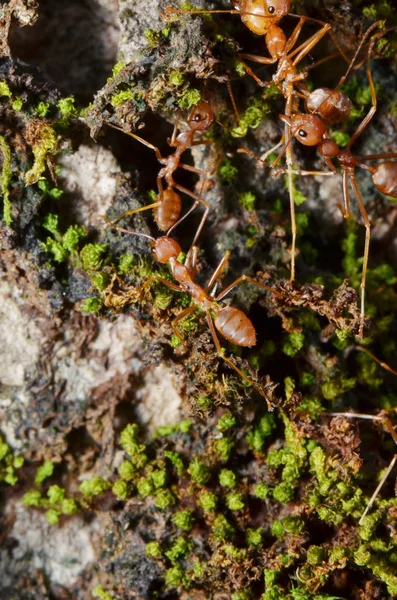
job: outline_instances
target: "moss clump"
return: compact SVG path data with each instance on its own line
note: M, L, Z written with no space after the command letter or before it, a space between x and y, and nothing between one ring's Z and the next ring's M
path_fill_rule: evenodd
M24 462L23 457L18 456L14 456L14 455L10 447L4 441L0 435L0 483L4 482L9 485L14 485L17 483L18 479L17 471L23 466Z
M12 171L11 162L11 150L4 137L0 135L0 151L2 155L1 189L3 200L3 219L6 225L10 226L12 222L12 207L10 197L9 187L11 182Z
M25 179L26 185L32 185L37 182L44 172L46 167L46 160L49 155L55 154L58 147L57 135L53 128L49 125L41 122L39 123L34 123L30 132L32 138L32 149L34 157L34 163L32 167L25 175Z

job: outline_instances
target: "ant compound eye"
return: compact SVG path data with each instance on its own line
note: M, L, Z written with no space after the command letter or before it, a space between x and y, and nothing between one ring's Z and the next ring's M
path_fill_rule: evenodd
M268 9L269 14L273 14L275 11L275 7L273 6L269 6Z
M305 138L307 137L307 132L305 130L301 129L300 129L298 133L300 137Z

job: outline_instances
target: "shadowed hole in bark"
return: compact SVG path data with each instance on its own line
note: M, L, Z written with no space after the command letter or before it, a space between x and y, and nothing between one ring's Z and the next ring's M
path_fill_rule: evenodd
M21 29L15 26L12 27L9 41L12 55L32 65L38 66L46 75L53 80L65 95L73 94L81 102L89 101L94 93L103 86L116 60L119 31L116 0L72 0L66 3L62 0L43 0L40 4L38 21L34 26Z

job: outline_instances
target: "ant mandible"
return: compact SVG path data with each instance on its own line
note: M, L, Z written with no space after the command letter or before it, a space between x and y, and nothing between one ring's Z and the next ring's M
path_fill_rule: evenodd
M211 143L210 140L202 139L194 140L196 134L206 132L214 122L214 116L210 104L205 101L200 101L191 111L187 119L188 130L178 133L179 127L179 116L176 121L171 138L167 140L170 147L176 150L167 157L162 156L159 148L132 132L125 132L120 128L110 123L108 125L127 134L154 151L157 159L163 166L160 170L157 177L158 196L155 203L126 211L110 223L114 225L122 219L133 214L153 208L155 221L161 231L167 231L167 236L178 225L201 203L204 208L204 213L192 243L193 247L198 238L208 215L209 205L201 196L175 182L174 173L179 168L202 175L211 175L205 171L181 162L181 157L183 153L194 146ZM175 190L185 194L194 199L194 203L188 211L180 218L181 208L181 197ZM167 187L163 188L163 178Z
M185 345L177 323L199 309L204 312L209 329L215 345L217 355L223 360L247 382L255 388L266 400L269 411L274 408L271 404L263 388L257 385L235 365L233 361L224 355L224 351L217 335L217 331L228 341L240 347L251 347L256 345L256 334L253 324L244 312L236 307L218 305L233 288L246 281L280 298L283 297L276 290L246 275L242 275L216 295L214 291L210 291L218 280L228 263L230 252L227 251L204 288L194 281L196 270L198 248L194 245L186 258L185 265L178 261L178 257L181 253L181 247L172 237L164 236L156 239L146 234L116 227L117 230L149 239L153 248L153 256L156 262L169 265L172 274L178 284L156 276L151 277L145 285L149 284L152 279L158 281L173 291L186 292L190 295L193 304L182 311L172 322L172 328L180 343ZM114 226L113 222L108 222L107 227Z

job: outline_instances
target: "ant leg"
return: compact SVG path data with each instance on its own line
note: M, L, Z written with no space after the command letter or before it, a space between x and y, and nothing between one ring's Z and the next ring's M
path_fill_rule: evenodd
M175 335L178 339L182 346L185 346L184 340L177 325L179 321L183 320L186 317L197 309L197 305L192 305L182 311L172 322L171 325Z
M161 205L161 201L159 201L149 205L145 205L145 206L134 209L129 210L123 213L113 220L112 221L108 220L106 216L105 216L100 215L107 221L106 228L115 226L115 224L124 218L131 215L136 213L141 212L155 208ZM120 230L121 231L127 231L127 230L120 228L115 228Z
M296 44L304 24L305 20L304 18L300 18L291 35L287 41L285 48L285 53L288 54Z
M204 207L204 213L191 245L191 247L195 245L197 240L201 233L203 227L207 218L209 210L209 204L200 196L182 186L175 184L174 187L179 191L193 198L195 201L191 208L185 216L178 222L179 223L198 206L200 202ZM171 228L175 228L176 224Z
M388 364L383 361L379 359L371 352L366 348L358 345L357 344L354 348L365 353L377 363L384 369L394 375L397 376L397 371L393 370Z
M343 198L343 202L342 206L338 204L343 216L345 219L350 218L351 214L350 209L350 200L349 195L348 178L348 174L346 170L343 170L342 179Z
M331 26L329 24L325 24L317 33L313 35L291 53L287 57L291 59L294 55L295 57L293 64L295 66L311 51L313 47L317 45L322 38L331 30Z
M158 147L155 146L141 137L135 134L136 133L128 132L124 131L123 129L108 122L106 124L111 127L122 132L131 137L132 137L147 147L151 149L155 152L156 156L156 158L160 161L162 160L162 156L160 151Z
M397 453L392 459L386 471L374 492L373 493L368 503L366 508L359 521L359 525L362 525L364 519L367 514L375 501L380 491L392 470L397 460Z
M180 116L179 113L178 113L174 126L172 134L170 139L168 140L167 140L170 147L176 147L175 144L179 127Z
M291 170L292 174L296 175L307 176L333 176L335 175L335 171L316 171L296 170ZM276 168L274 169L275 173L275 177L277 177L281 174L284 174L288 172L287 170L283 169Z
M174 283L155 275L153 275L146 280L143 286L145 288L149 287L151 282L153 281L161 283L165 286L172 290L177 292L181 292L182 288L178 285Z
M251 277L246 275L242 275L233 282L228 286L221 291L214 299L217 302L224 298L228 293L242 282L247 281L258 287L267 291L279 298L284 297L280 293L276 291L271 287L261 283Z
M290 142L287 142L286 149L287 181L289 197L290 207L291 231L292 236L291 247L290 282L293 282L295 278L295 265L296 243L297 230L296 223L295 208L294 189L292 168L293 162L292 149L292 136L291 125L287 122L284 123L284 136L285 140L291 140ZM292 90L288 93L285 109L285 114L288 119L292 116Z
M356 129L352 135L345 149L350 149L353 144L356 140L361 134L367 126L373 117L377 109L377 99L375 87L373 81L372 75L370 67L370 60L373 50L375 42L375 39L371 38L370 44L369 48L367 52L367 64L366 71L371 93L371 99L372 105L368 113L361 122Z
M361 317L360 322L359 337L363 339L363 335L365 312L365 297L366 275L369 255L370 237L370 230L371 224L366 210L354 175L350 175L349 177L353 188L364 223L364 225L366 230L365 241L362 273L361 286Z
M210 174L208 172L190 165L184 163L180 163L178 166L178 168L182 168L184 170L198 174L202 175L206 175L208 177Z
M223 257L213 273L210 279L205 287L205 291L209 290L215 283L216 281L220 277L227 265L230 255L230 251L226 251L225 255Z
M345 61L348 63L350 62L349 59L335 37L331 27L330 26L328 33L338 51ZM316 23L323 26L329 25L323 21L309 17L295 14L293 13L288 13L288 17L293 17L299 19L303 19L306 21Z
M238 375L255 389L261 396L265 398L269 411L273 411L274 408L269 401L264 392L262 388L257 385L238 368L233 362L233 361L226 357L219 341L211 315L206 311L206 319L214 342L216 349L217 355L229 365Z
M228 78L227 83L228 92L232 103L232 104L235 115L238 123L240 123L240 118L237 106L233 92L232 87L231 81Z
M361 161L373 160L382 159L388 159L397 158L397 152L394 152L390 153L386 153L374 155L370 155L360 156L359 159ZM363 165L358 165L361 166Z
M213 142L213 140L207 139L203 139L205 140L198 139L200 140L193 141L191 145L192 146L196 146L206 144L212 144Z
M265 87L267 86L266 82L263 82L254 72L251 68L245 61L244 59L257 63L266 65L275 64L277 61L277 59L268 58L250 54L238 54L238 58L245 68L249 76L251 76L260 87Z
M196 246L192 246L190 250L188 252L184 263L187 268L188 269L192 279L194 279L196 274L196 269L198 254L198 247Z

